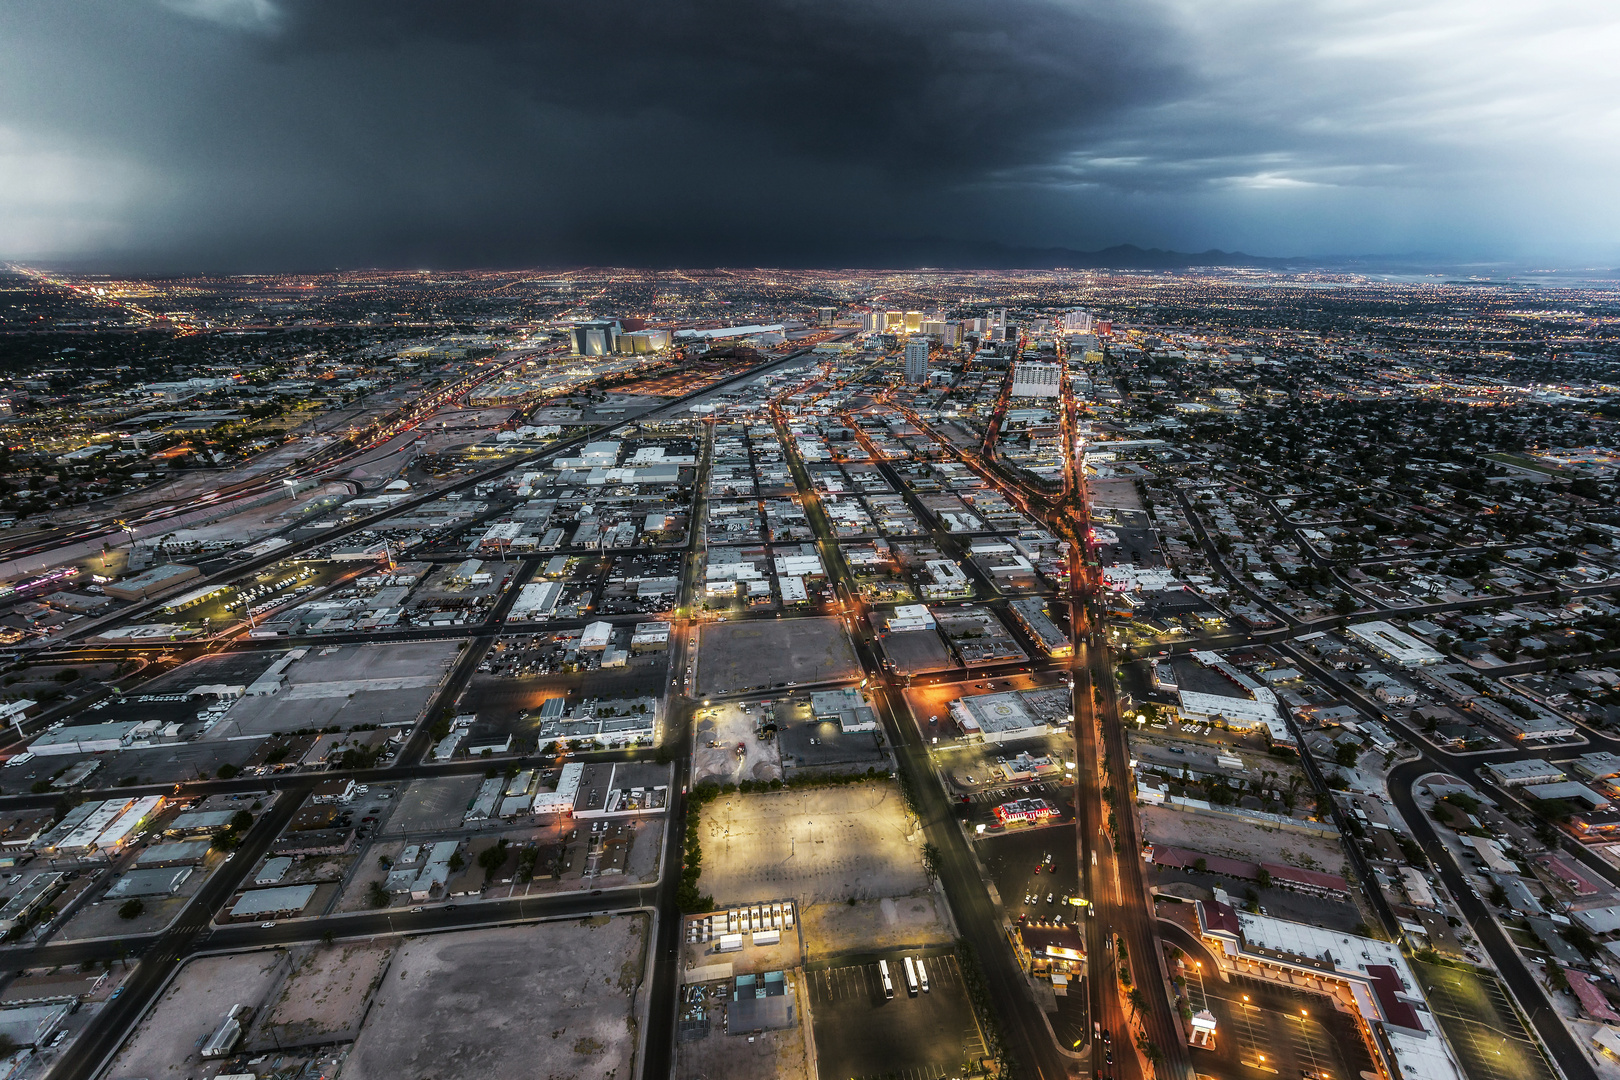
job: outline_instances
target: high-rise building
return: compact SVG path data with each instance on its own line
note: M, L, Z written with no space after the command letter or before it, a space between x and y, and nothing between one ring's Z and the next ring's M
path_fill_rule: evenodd
M1092 317L1089 312L1079 309L1074 309L1063 314L1063 327L1066 332L1085 334L1091 333L1092 327Z
M616 338L619 331L619 325L616 321L600 320L576 325L571 332L571 342L574 353L583 356L600 356L607 355L615 351Z
M904 317L905 323L905 329L907 333L916 333L920 331L923 316L921 312L917 311L910 311L905 313Z
M837 309L834 307L818 307L817 314L818 325L823 326L831 326L833 322Z
M887 312L886 316L885 329L895 331L902 331L904 327L904 313L897 310Z
M929 365L930 343L926 338L918 336L906 341L904 356L905 381L909 384L926 384L929 377Z
M1057 364L1038 362L1019 362L1014 365L1011 393L1013 397L1059 397L1061 372Z

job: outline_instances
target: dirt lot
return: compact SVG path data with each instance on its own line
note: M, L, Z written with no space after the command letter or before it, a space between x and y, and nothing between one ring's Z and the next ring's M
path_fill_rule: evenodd
M395 958L344 1068L345 1080L415 1080L467 1076L491 1078L586 1077L628 1080L633 1074L635 996L643 978L647 921L643 916L605 917L410 938Z
M764 688L857 679L862 671L842 622L834 618L817 617L708 624L701 629L697 687L703 695L732 693L751 688Z
M781 779L782 773L779 745L775 739L762 740L755 735L755 728L761 716L761 706L756 703L723 703L710 708L697 710L695 721L692 775L694 784L711 781L722 784L739 782L746 779L757 780ZM745 756L739 756L736 752L739 743L745 747Z
M793 1028L756 1034L752 1039L728 1036L724 1031L722 1017L715 1015L709 1036L698 1040L679 1043L673 1075L678 1080L757 1080L766 1076L779 1080L815 1080L809 1060L804 1007L810 997L802 973L796 970L789 975L793 982L798 1023ZM722 992L730 994L727 985Z
M912 895L928 888L922 864L922 833L913 833L897 783L886 780L818 789L722 796L703 809L701 835L704 868L700 887L722 906L791 896L802 904Z
M387 880L390 870L379 862L379 857L387 857L391 863L399 858L405 846L404 841L379 841L369 845L359 854L360 863L339 900L335 912L348 912L372 909L369 894L369 886L374 882L381 884Z
M258 1051L320 1045L351 1040L358 1034L368 998L381 982L395 948L391 944L366 943L302 949L295 956L291 970L264 1016L244 1041L245 1049Z
M106 1075L113 1078L186 1078L198 1075L204 1065L197 1053L203 1040L212 1033L235 1004L258 1006L271 989L287 956L283 950L193 960L182 968L159 1001L117 1055Z
M919 948L953 943L956 935L949 909L943 897L930 890L919 894L859 902L852 907L845 903L817 903L803 907L802 912L804 944L811 962L854 952Z
M1202 853L1249 861L1278 862L1294 866L1337 874L1344 873L1345 857L1337 841L1300 831L1268 827L1236 819L1219 818L1149 806L1138 807L1146 838L1154 843L1188 849Z

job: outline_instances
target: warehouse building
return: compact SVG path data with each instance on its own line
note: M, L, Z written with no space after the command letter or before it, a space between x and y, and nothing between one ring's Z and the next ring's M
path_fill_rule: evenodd
M201 571L196 567L177 564L168 564L151 569L133 577L105 585L104 590L106 594L116 598L134 601L144 599L199 576Z
M317 885L309 884L266 889L256 889L245 892L230 910L230 917L238 919L249 919L297 915L307 906L317 889Z
M173 896L192 873L192 868L188 866L162 868L136 869L122 874L107 891L105 898L109 900L124 900L134 898Z
M1405 667L1415 667L1439 663L1444 659L1443 655L1418 639L1398 629L1386 621L1374 621L1348 626L1346 632L1384 659Z

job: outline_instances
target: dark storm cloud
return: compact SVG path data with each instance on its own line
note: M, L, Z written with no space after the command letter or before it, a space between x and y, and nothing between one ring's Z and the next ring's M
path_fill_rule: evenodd
M421 54L467 58L496 67L511 90L586 117L671 115L746 149L801 153L820 161L865 160L900 172L977 172L990 163L1019 164L1046 159L1085 126L1120 109L1175 90L1180 78L1163 57L1174 44L1144 6L1100 5L1065 7L1040 0L864 2L837 0L721 0L709 3L652 3L645 0L595 0L542 4L490 0L461 4L377 1L357 4L301 2L285 6L285 30L266 47L273 54Z
M1620 50L1620 18L1583 0L1553 0L1536 14L1477 0L1367 0L1353 7L1324 0L956 0L902 3L776 0L419 3L414 0L17 0L0 8L0 256L229 269L355 265L886 262L915 238L1094 247L1126 241L1195 250L1216 246L1277 254L1519 244L1538 234L1561 244L1616 236L1614 144L1593 138L1620 88L1607 57Z

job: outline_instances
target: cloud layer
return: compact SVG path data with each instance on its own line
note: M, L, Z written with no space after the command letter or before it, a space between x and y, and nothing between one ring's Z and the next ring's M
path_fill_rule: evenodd
M1288 255L1423 250L1464 258L1620 259L1620 142L1620 12L1589 0L1550 0L1532 10L1491 0L931 0L564 0L360 1L294 0L19 0L0 9L0 256L173 269L557 263L883 263L897 240L926 237L1082 248L1122 243Z

